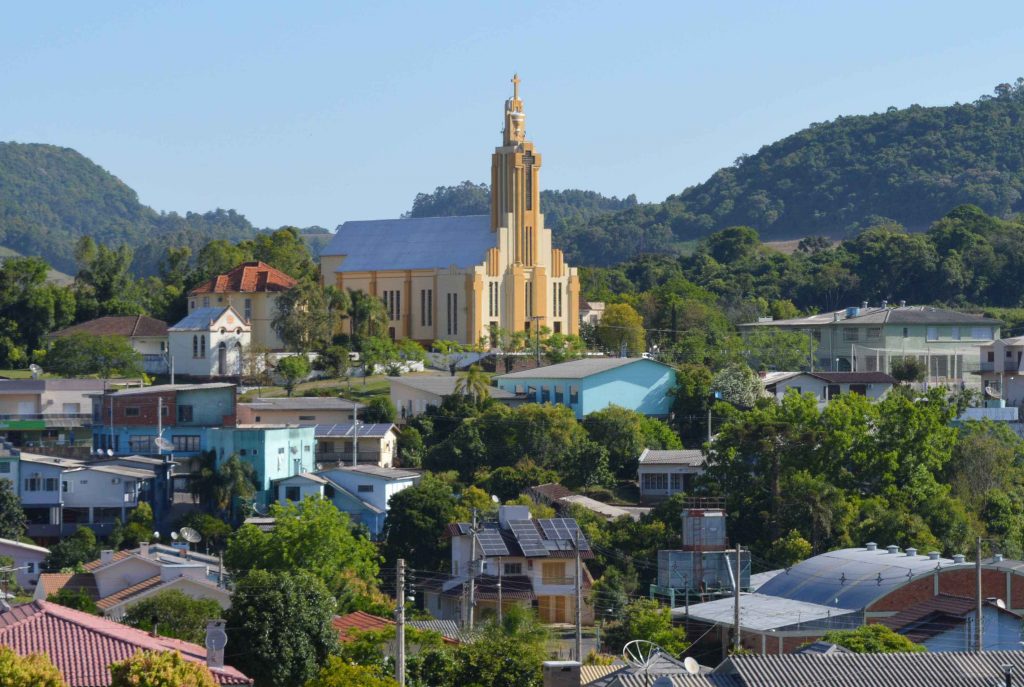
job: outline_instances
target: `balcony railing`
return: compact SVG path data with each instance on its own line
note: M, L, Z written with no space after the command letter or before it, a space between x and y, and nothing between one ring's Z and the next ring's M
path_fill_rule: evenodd
M317 451L315 458L317 463L330 464L334 464L341 463L345 465L350 465L352 460L352 453L350 449L349 451ZM357 460L359 464L379 464L381 457L380 452L364 451L357 452Z

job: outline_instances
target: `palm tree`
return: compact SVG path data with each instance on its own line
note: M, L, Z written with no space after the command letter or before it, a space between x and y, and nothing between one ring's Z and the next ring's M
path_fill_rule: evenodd
M220 511L227 514L233 522L235 518L234 507L238 501L251 501L256 494L255 471L251 464L241 461L237 454L234 454L217 469L217 505Z
M386 311L382 300L365 292L356 290L349 290L351 301L349 308L349 317L351 321L353 336L362 337L381 336L386 330L388 319Z
M456 393L470 396L476 405L480 405L488 395L489 382L488 378L479 365L474 364L470 366L465 376L461 377L456 383L455 388Z

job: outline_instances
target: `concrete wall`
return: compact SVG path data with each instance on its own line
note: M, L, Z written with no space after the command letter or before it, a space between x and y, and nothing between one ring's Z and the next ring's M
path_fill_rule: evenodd
M333 424L352 423L353 410L317 409L291 410L279 409L253 404L240 403L237 407L238 424L298 424L302 423Z

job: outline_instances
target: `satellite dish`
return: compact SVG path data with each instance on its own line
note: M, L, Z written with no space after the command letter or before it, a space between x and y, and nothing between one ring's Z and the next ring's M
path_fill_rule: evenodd
M266 506L261 504L253 503L252 508L253 512L258 516L266 516L269 512Z
M997 598L995 602L996 606L1000 609L1006 609L1006 605L1004 601L1002 599L998 598Z
M31 371L33 378L38 378L38 376L42 374L43 371L41 367L35 364L29 364L29 370Z
M186 541L190 543L199 543L202 539L200 533L194 529L189 527L182 527L179 532L180 536Z
M699 674L700 670L699 663L695 659L691 657L687 657L684 661L684 666L688 673L694 675Z
M179 537L178 533L175 531L171 531L170 536L172 540L176 541L180 538Z
M629 665L639 670L647 671L651 663L662 650L659 646L652 642L645 640L632 640L625 645L623 649L623 659Z
M158 437L154 439L154 443L158 448L162 450L171 451L175 449L173 442L167 440L162 437Z
M493 503L500 504L500 500L498 496L494 495L491 495L491 500Z
M107 449L106 450L106 454L111 457L115 454L114 453L113 449L109 448Z
M158 540L160 539L160 535L159 531L154 531L153 534L154 539Z
M98 456L104 455L104 450L100 448L96 448L98 449L95 449L94 454Z

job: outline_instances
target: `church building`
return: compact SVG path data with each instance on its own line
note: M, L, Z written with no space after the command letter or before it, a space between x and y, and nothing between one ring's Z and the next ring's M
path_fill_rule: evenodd
M540 205L539 172L542 158L525 134L525 116L516 75L512 95L505 103L503 140L492 156L490 215L357 221L343 223L321 255L322 282L346 289L360 290L382 298L389 318L389 334L394 338L408 338L427 343L440 338L473 345L499 328L512 333L544 326L556 333L578 334L579 282L576 268L566 265L562 251L551 246L551 230L545 227Z

